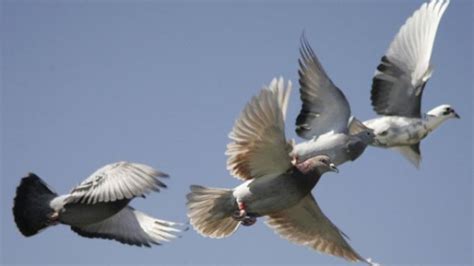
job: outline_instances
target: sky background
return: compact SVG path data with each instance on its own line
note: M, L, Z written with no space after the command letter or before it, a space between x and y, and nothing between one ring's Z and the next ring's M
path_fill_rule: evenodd
M182 222L186 221L185 195L192 184L232 188L240 183L226 171L225 147L228 142L227 135L247 101L274 77L281 75L295 84L290 100L286 136L301 141L294 132L294 122L300 108L297 80L297 64L300 34L305 30L308 39L334 83L342 89L351 104L352 112L362 120L374 117L369 98L372 74L399 28L424 1L231 1L85 1L1 1L2 48L1 85L1 258L1 264L235 264L293 265L298 264L345 264L344 260L315 252L282 239L264 224L262 217L255 226L240 229L231 237L220 240L204 238L191 229L176 241L149 249L126 246L115 241L81 238L64 225L50 228L31 238L23 237L14 224L11 209L15 190L22 176L32 170L60 193L65 193L102 165L121 160L145 163L170 174L171 178L165 181L169 188L144 199L135 199L131 205L155 217ZM472 143L473 5L471 1L452 1L441 21L432 56L434 73L426 88L421 109L426 112L439 104L450 103L463 119L448 121L421 143L423 160L419 171L395 152L370 147L357 161L340 166L340 174L326 174L312 192L326 215L351 238L350 244L363 256L384 264L472 264L472 190Z

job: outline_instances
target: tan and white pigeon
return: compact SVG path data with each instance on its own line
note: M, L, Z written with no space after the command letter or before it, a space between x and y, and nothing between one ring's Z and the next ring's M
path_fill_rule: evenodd
M191 191L187 196L188 217L195 230L204 236L215 238L221 238L229 236L235 232L240 224L247 226L254 224L257 217L266 216L268 225L283 237L293 242L307 246L315 250L343 258L350 261L370 262L361 257L347 242L344 235L322 212L311 193L322 175L328 171L339 171L327 155L319 155L294 165L291 161L292 144L286 140L284 129L285 112L291 88L291 82L285 90L283 79L274 79L269 86L264 89L248 103L235 124L230 136L232 142L228 144L226 153L228 157L227 165L231 174L245 182L232 189L210 188L195 185L191 186Z

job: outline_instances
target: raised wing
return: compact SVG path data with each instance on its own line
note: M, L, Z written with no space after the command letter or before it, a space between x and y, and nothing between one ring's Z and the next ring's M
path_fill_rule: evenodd
M82 236L90 238L94 238L113 239L125 244L140 246L145 246L149 247L153 244L160 244L164 242L167 242L177 237L176 234L182 231L178 228L182 224L156 219L145 214L130 207L126 207L113 216L100 222L80 227L74 226L71 227L72 230Z
M290 81L285 89L283 78L277 79L273 79L269 86L262 89L259 95L253 97L250 102L246 105L240 116L236 121L229 137L231 141L227 146L226 155L228 156L227 167L231 174L240 179L246 180L273 173L282 173L292 166L289 154L292 150L292 146L286 139L284 130L285 126L284 124L286 108L291 90L291 83Z
M339 133L347 131L347 124L351 113L349 104L343 93L336 87L327 75L305 37L302 35L301 43L299 64L300 68L298 72L299 76L300 90L300 96L302 103L302 108L296 120L296 133L301 137L307 139L317 138L320 135L332 131Z
M381 115L392 115L410 117L421 117L421 99L423 90L432 73L430 65L430 60L433 46L438 26L442 16L449 4L449 0L433 0L429 3L424 3L406 22L401 28L390 45L388 50L378 66L373 79L371 94L371 100L375 112Z
M137 163L121 162L110 164L99 169L70 192L69 202L78 202L88 204L94 204L100 202L111 202L123 199L130 199L137 196L142 196L152 191L159 191L159 188L166 188L165 184L159 181L157 177L168 177L165 173L160 172L147 165Z
M369 263L366 259L362 258L358 253L354 251L344 238L344 233L335 226L322 212L312 195L308 194L300 203L289 209L270 215L267 221L268 225L284 238L297 244L305 245L317 251L340 257L350 261L361 261Z

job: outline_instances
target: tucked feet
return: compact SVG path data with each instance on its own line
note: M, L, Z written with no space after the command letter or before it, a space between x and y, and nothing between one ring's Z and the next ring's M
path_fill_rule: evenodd
M238 207L239 209L234 212L232 216L233 218L234 219L238 221L242 221L247 217L247 213L245 209L245 204L242 202L238 202Z
M298 161L298 156L297 155L293 155L291 161L291 162L293 165L297 165Z
M241 224L244 226L250 226L256 223L257 220L256 217L250 216L246 216L242 221L241 219Z
M256 223L256 217L247 215L246 206L243 202L238 202L238 210L235 211L232 216L234 220L239 221L244 226L250 226Z
M237 221L242 221L246 218L247 214L246 216L246 211L244 210L237 210L232 214L232 218Z
M48 221L49 219L48 223L51 225L55 225L59 223L59 212L56 211L48 215Z

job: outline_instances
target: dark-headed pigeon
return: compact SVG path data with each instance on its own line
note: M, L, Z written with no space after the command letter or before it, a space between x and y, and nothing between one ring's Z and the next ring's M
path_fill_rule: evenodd
M311 191L317 184L322 174L328 171L338 171L336 166L327 155L319 155L293 165L289 154L293 145L285 138L284 121L286 108L291 87L291 82L285 90L283 79L274 79L269 87L265 88L246 105L229 136L231 140L227 147L228 168L234 176L245 182L232 189L209 188L195 185L191 186L191 191L187 196L188 217L195 230L204 236L215 238L221 238L229 236L235 232L240 224L247 226L254 224L257 217L266 216L268 219L267 224L283 237L293 242L310 247L318 251L341 257L351 261L360 261L369 262L360 256L346 241L343 234L322 212L312 195Z

